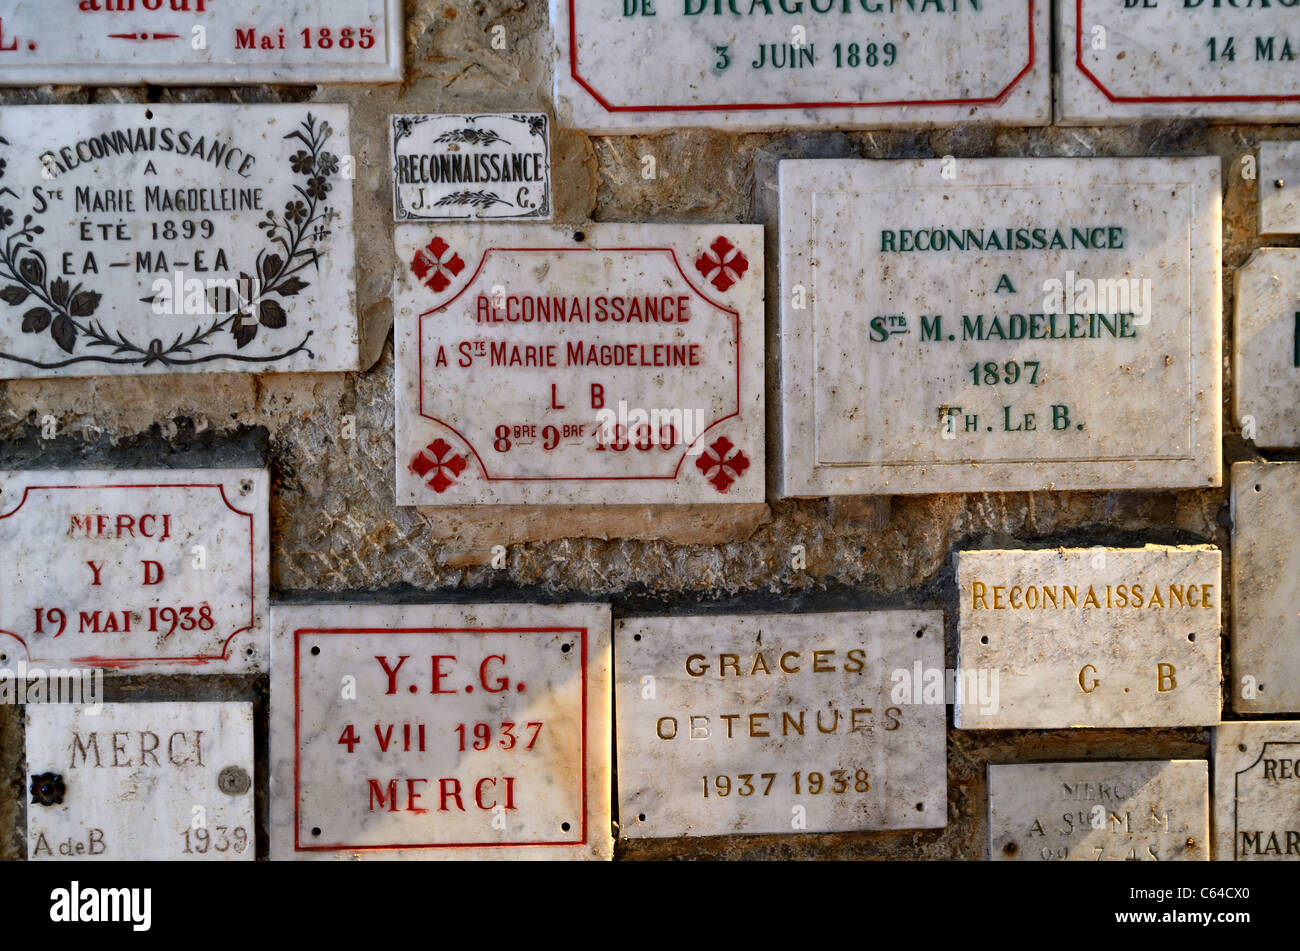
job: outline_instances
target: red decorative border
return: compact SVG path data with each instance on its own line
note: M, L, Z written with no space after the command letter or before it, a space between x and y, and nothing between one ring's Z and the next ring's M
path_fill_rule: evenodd
M491 482L565 482L676 481L692 446L704 438L709 431L729 419L740 416L741 396L741 321L738 312L713 300L696 286L681 266L674 249L667 247L600 248L599 252L632 253L666 253L688 286L706 302L734 319L736 342L735 369L736 376L735 397L735 410L713 421L700 432L690 445L685 447L671 475L608 476L494 476L489 473L485 460L467 437L448 422L425 412L424 403L423 320L448 307L473 285L493 252L512 253L532 252L537 253L595 253L597 249L586 247L556 247L500 248L492 247L484 251L476 268L463 287L445 302L420 314L417 336L419 388L419 415L444 427L457 436L470 450L482 471L484 479Z
M587 682L588 627L455 628L302 628L293 630L294 656L294 850L298 852L362 851L390 851L406 849L489 848L555 846L569 847L586 846L588 842L589 805L587 795L588 710L587 705ZM480 634L576 634L580 637L581 689L580 779L581 821L580 839L574 840L546 841L386 844L374 845L303 845L300 838L301 762L300 639L304 635Z
M1034 0L1027 0L1028 22L1028 62L999 93L992 97L927 100L892 100L848 102L741 103L675 105L625 106L613 105L605 98L579 73L576 31L576 0L568 0L569 24L569 56L571 77L607 111L615 113L694 112L735 110L748 111L759 110L876 108L910 106L939 106L1000 105L1036 64L1036 47L1034 25Z
M1300 102L1300 94L1288 95L1194 96L1119 96L1111 92L1093 72L1085 65L1083 55L1083 32L1082 25L1084 0L1076 0L1076 66L1102 93L1111 102L1123 104L1196 103L1292 102Z
M0 635L9 636L22 645L29 663L76 663L108 668L123 669L150 663L170 663L179 666L202 666L215 661L228 661L230 657L230 646L235 637L253 627L255 623L256 576L255 523L253 513L245 512L234 507L226 496L224 485L197 483L128 484L78 485L31 485L26 487L18 504L10 511L0 515L0 521L15 514L24 506L30 493L35 490L80 489L104 490L117 489L146 489L175 488L194 489L215 488L220 492L223 503L233 512L249 519L250 583L249 623L230 634L223 643L221 655L201 654L191 656L118 658L97 656L62 658L32 658L30 650L24 639L11 631L0 629Z

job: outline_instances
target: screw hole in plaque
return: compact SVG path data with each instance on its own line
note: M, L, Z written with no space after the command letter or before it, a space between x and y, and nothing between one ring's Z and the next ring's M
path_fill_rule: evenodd
M918 802L915 806L916 811L920 812L924 811L924 803Z
M319 827L312 827L311 833L314 837L318 837L323 833Z
M924 633L924 629L920 629L916 631L915 636L919 639L923 637Z
M1014 842L1009 842L1004 845L1003 850L1004 854L1011 856L1015 855L1018 851L1018 845Z
M152 110L147 109L145 112L145 118L148 120L153 120L153 115Z
M254 649L251 647L246 650L246 656L250 657L254 655Z
M980 637L981 644L986 645L989 643L989 639L987 635Z
M1243 753L1247 752L1247 746L1244 744L1238 744L1238 750Z
M563 832L569 832L571 828L570 822L564 822L560 825Z
M585 233L582 231L574 231L573 234L573 240L580 243L585 241Z
M571 644L567 643L561 644L561 650L564 654L570 652L571 648Z
M317 645L313 645L310 650L310 653L314 656L320 655L320 647Z
M240 491L241 495L248 495L253 489L253 482L250 480L242 480L240 484Z
M636 634L633 636L633 640L638 642L642 640L642 635L640 634Z
M1260 484L1256 484L1254 487L1254 491L1256 492L1260 492L1262 490L1262 486Z
M1194 642L1196 638L1195 632L1187 634L1187 640L1190 642Z
M643 812L638 815L638 820L642 822L646 822L646 816Z

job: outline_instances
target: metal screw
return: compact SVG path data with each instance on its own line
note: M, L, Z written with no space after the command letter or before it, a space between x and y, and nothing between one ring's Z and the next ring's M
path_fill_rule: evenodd
M1186 841L1186 849L1193 849L1196 845L1195 838L1189 837Z
M248 773L241 767L232 765L223 769L218 776L218 787L222 792L232 796L246 794L251 787L251 780Z
M61 805L67 788L60 774L52 773L34 774L31 781L30 790L32 796L31 803L46 806Z
M250 480L243 480L240 484L240 491L241 495L247 495L253 490L253 482Z
M1018 851L1018 844L1015 842L1008 842L1003 846L1003 851L1006 855L1011 856L1015 855Z
M1275 180L1275 187L1279 189L1283 189L1285 187L1285 183L1284 179L1278 178L1280 179Z

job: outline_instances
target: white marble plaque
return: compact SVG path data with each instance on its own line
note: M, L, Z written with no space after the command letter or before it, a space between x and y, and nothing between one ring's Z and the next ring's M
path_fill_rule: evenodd
M884 611L801 615L707 615L625 619L616 625L620 833L632 838L944 827L947 819L946 710L942 688L927 700L922 690L928 678L943 681L943 618L938 611Z
M997 684L995 704L960 697L954 707L954 725L962 729L1033 729L1203 726L1218 723L1220 711L1220 551L1209 546L1102 548L1083 549L963 551L957 555L959 667L964 674L987 671L989 682Z
M610 615L608 605L279 606L273 613L271 695L272 859L609 859L612 854L610 803Z
M354 174L346 105L149 105L19 106L0 111L0 378L187 372L264 372L353 370L358 366L351 178Z
M710 126L735 130L949 124L971 120L1018 125L1046 125L1050 120L1049 4L1032 0L898 0L618 0L550 0L555 39L555 93L560 121L584 129L615 134L690 126Z
M221 861L253 860L255 856L253 714L251 702L142 702L101 704L97 709L65 704L30 704L26 707L27 845L29 860L60 859L122 861L192 860Z
M1232 548L1231 571L1234 596L1232 600L1232 707L1237 713L1300 713L1300 550L1296 520L1300 505L1300 462L1238 463L1232 466Z
M1220 203L1218 158L949 160L801 160L780 162L782 496L1213 486L1220 484Z
M1170 760L1166 761L1087 761L989 766L989 859L997 861L1143 861L1206 860L1210 855L1208 765L1202 760Z
M95 85L285 83L399 82L403 74L402 0L316 0L297 4L261 0L9 0L0 17L0 84L18 86L58 83Z
M395 287L397 499L399 505L693 503L762 503L764 496L763 263L762 227L751 225L589 225L580 230L506 224L490 228L447 225L398 227L395 234L400 273Z
M1235 320L1233 338L1233 387L1235 420L1244 438L1260 447L1300 447L1300 414L1295 411L1300 392L1300 250L1285 248L1260 248L1235 274Z
M1246 123L1300 119L1300 72L1295 68L1300 51L1300 22L1293 4L1255 0L1063 0L1055 4L1059 70L1056 79L1057 121L1066 124L1088 124L1151 118L1222 118Z
M1300 722L1292 721L1223 722L1214 731L1214 787L1215 859L1233 861L1300 861Z
M1259 232L1265 235L1300 235L1300 142L1262 142L1259 151ZM1300 42L1296 52L1300 57Z
M0 471L0 558L7 567L0 575L0 668L81 666L131 672L234 673L266 669L269 582L268 475L259 469L199 469L187 470Z
M552 216L549 120L545 113L465 114L391 115L390 138L394 192L394 220L399 221L550 220Z

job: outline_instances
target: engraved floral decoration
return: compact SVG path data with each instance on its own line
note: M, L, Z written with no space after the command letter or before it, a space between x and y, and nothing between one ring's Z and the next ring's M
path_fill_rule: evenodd
M723 494L748 469L751 463L742 450L737 449L729 439L723 436L713 442L696 458L696 466L717 491Z
M15 213L7 204L0 204L0 301L12 307L26 307L20 316L23 333L47 334L69 358L49 362L1 352L0 358L48 370L85 362L149 366L156 362L168 366L194 365L222 359L259 363L284 360L301 351L315 359L306 345L312 333L309 329L296 346L266 357L238 353L263 330L280 330L289 324L284 302L311 285L299 274L309 267L319 270L319 245L331 234L329 226L339 213L326 203L340 159L323 148L334 130L310 114L285 139L298 139L304 146L289 159L290 170L303 179L292 187L298 196L286 202L282 217L269 210L259 224L269 245L258 251L252 270L257 277L241 270L238 283L238 307L232 312L215 314L213 321L167 343L159 337L146 342L134 341L95 317L103 296L100 292L51 274L44 253L35 246L44 229L27 213L14 231ZM234 339L236 353L212 348L224 332ZM0 202L21 199L17 192L0 182ZM6 162L0 158L0 181L5 176ZM141 298L141 303L152 305L154 296ZM104 348L98 352L86 352L83 348Z
M726 238L720 235L712 243L695 261L696 269L720 291L726 291L740 280L750 265L745 255Z
M417 279L435 292L440 293L450 285L451 281L448 274L454 277L460 274L465 267L465 263L440 236L435 236L426 246L419 249L413 257L410 266Z
M53 773L33 774L30 785L31 803L44 806L50 806L62 803L66 792L66 786L60 774Z
M440 495L455 483L455 479L468 467L466 456L454 454L451 445L439 437L415 455L412 460L409 468L414 472Z

